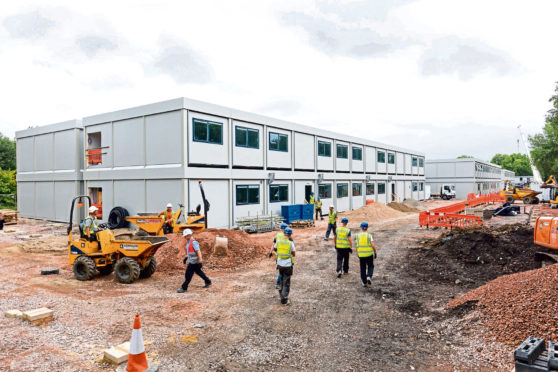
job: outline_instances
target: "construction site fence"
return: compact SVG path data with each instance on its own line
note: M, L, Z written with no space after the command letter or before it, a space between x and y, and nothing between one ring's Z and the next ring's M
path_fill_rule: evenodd
M419 215L419 222L420 226L435 226L453 228L461 228L476 225L482 225L482 218L478 216L473 216L460 214L467 208L475 207L476 206L493 202L501 202L505 200L498 193L482 194L476 194L472 193L468 195L467 200L431 210L421 212Z

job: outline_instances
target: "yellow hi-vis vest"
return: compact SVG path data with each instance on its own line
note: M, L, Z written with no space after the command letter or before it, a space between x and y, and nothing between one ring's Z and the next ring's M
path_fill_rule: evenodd
M283 231L281 231L277 233L275 237L276 241L280 238L282 237L284 238L285 236Z
M322 205L322 201L321 200L317 200L317 204L316 202L315 207L317 209L321 209Z
M350 229L346 227L338 227L336 230L336 248L351 248L351 245L348 238L349 238Z
M366 232L361 232L356 235L356 244L358 257L369 257L374 254L373 239L370 233Z
M314 195L310 195L309 200L309 204L314 204L315 200L315 199Z
M337 215L337 214L334 210L333 214L330 210L329 215L329 224L334 224L336 223Z
M166 210L162 212L163 214L163 219L164 223L170 223L173 228L175 224L174 219L174 213L171 211L170 213Z
M291 241L283 235L283 236L277 238L275 245L276 249L276 253L277 261L279 258L284 259L289 259L290 257L291 263L294 263L294 257L292 256L291 247Z

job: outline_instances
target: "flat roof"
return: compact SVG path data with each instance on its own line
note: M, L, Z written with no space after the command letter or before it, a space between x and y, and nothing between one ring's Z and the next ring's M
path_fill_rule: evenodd
M235 120L258 124L264 124L270 126L302 133L306 133L322 137L336 139L342 141L410 154L424 156L424 153L396 146L386 144L366 139L325 130L310 126L298 124L257 114L187 98L183 97L115 111L89 116L83 118L83 126L85 127L98 124L117 121L160 113L184 109L191 111L212 115L224 117L229 117Z
M82 120L78 119L71 120L52 124L42 126L34 127L23 130L17 131L15 133L16 139L32 136L51 133L72 129L78 128L83 129Z
M499 168L501 168L502 167L496 164L487 161L476 158L456 158L454 159L426 159L426 163L449 163L454 162L452 163L463 162L478 162L489 165Z

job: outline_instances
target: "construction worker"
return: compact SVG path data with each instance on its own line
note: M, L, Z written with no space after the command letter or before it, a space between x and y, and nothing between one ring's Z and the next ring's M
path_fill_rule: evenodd
M204 280L205 284L202 288L208 288L212 283L202 270L202 254L198 242L192 237L193 233L191 229L184 229L183 235L187 241L185 247L185 254L186 256L183 261L184 264L188 263L185 273L185 280L181 287L176 291L179 293L183 293L187 291L190 282L194 274L196 274Z
M371 280L374 268L374 260L376 257L377 250L374 243L372 235L368 231L368 222L362 222L360 226L362 231L355 236L357 253L360 263L360 274L363 287L365 287L372 284Z
M293 271L293 267L295 252L295 245L291 238L292 233L292 229L287 227L284 231L284 235L278 237L270 254L270 258L272 254L276 255L277 268L281 277L281 281L279 289L278 288L281 301L281 304L288 305L288 298L290 290L290 282Z
M283 237L284 237L284 231L288 226L287 224L283 222L280 227L281 229L281 231L277 233L273 241L273 243L271 247L272 251L275 247L275 244L278 238ZM279 273L277 279L276 285L276 289L278 289L280 288L281 278L281 273ZM289 239L292 241L292 238Z
M83 231L89 241L96 241L96 234L99 230L99 224L97 219L97 215L98 209L96 206L89 206L89 214L83 222Z
M329 217L327 230L325 236L325 240L328 240L330 234L333 230L334 235L336 234L336 230L337 226L336 224L337 218L337 214L334 210L334 206L330 204L329 209L328 217Z
M316 213L315 219L318 220L318 215L322 221L323 220L322 209L322 202L320 197L318 197L316 201L315 208L315 215Z
M342 223L342 227L337 228L335 234L335 248L337 252L337 266L336 270L338 279L342 274L342 269L344 274L348 274L349 266L349 254L352 253L352 247L351 230L347 227L348 221L348 217L343 217L341 221Z
M174 228L174 219L172 207L173 207L171 203L167 203L166 210L159 213L159 216L163 216L163 222L164 220L163 228L163 232L166 234L172 233Z

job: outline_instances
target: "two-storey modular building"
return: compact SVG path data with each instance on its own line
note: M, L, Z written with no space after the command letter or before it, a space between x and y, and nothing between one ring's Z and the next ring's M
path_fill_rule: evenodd
M206 196L212 206L207 218L211 227L231 227L239 217L280 213L282 205L301 203L313 192L322 199L325 213L331 203L340 211L359 208L369 200L383 203L410 198L424 199L424 154L354 136L345 135L185 98L171 100L87 117L82 120L47 126L17 132L19 208L22 216L62 221L67 219L70 197L82 191L90 195L94 203L102 208L104 219L115 205L125 207L130 213L162 211L167 203L182 204L190 211L202 202L198 181L202 179ZM74 181L71 191L68 184L57 185L59 181Z

